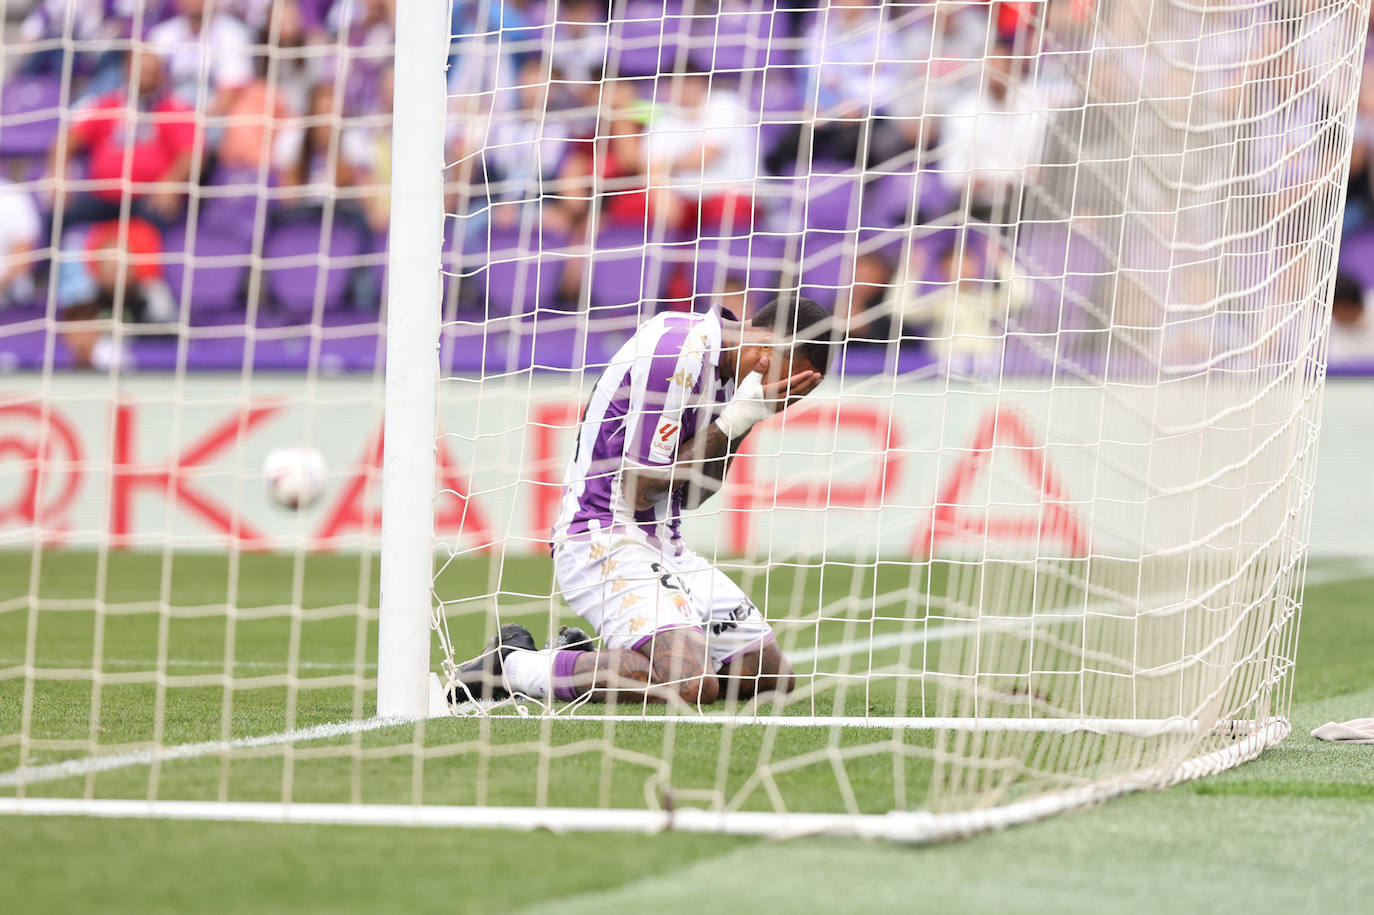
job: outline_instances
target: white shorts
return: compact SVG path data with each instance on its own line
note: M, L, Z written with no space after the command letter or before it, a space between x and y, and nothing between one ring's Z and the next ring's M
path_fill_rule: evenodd
M596 534L559 543L554 553L555 579L569 607L595 629L608 649L640 649L658 632L678 628L695 628L705 632L711 657L717 670L737 656L766 646L775 636L756 606L732 580L689 549L675 555L624 535Z

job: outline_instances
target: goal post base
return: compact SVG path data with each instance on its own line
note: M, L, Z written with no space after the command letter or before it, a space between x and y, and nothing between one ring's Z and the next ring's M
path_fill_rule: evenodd
M431 671L428 675L428 718L450 717L452 713L447 700L442 680L438 674Z
M458 718L523 719L537 717L555 722L711 725L726 727L838 728L849 729L1033 733L1050 734L1091 734L1145 738L1167 737L1218 736L1240 737L1252 734L1284 719L1276 718L1260 722L1242 721L1221 721L1207 728L1196 720L1180 717L1149 719L1082 717L1045 718L1017 717L855 716L777 715L735 715L709 712L694 714L528 714L521 705L470 703L456 710L448 706L436 675L433 679L430 718ZM517 714L491 714L502 707L515 709Z
M611 809L325 804L309 803L89 800L55 798L0 798L0 815L55 816L88 816L125 819L157 819L336 825L527 830L545 829L558 833L583 832L634 832L650 834L669 831L718 833L786 838L815 835L842 836L908 842L940 841L1027 822L1103 799L1095 792L1085 789L992 809L952 814L898 811L885 814L821 814L699 810L690 808L672 811Z

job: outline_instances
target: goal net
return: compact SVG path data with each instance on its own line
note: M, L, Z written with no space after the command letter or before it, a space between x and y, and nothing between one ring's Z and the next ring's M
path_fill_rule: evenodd
M54 175L39 164L14 184L56 215L25 261L54 267L36 304L0 316L18 374L1 384L4 580L0 626L0 810L599 829L665 827L779 834L825 831L919 840L966 834L1230 768L1284 739L1301 602L1329 311L1368 4L1095 0L1005 3L724 0L396 3L394 44L385 4L338 2L315 21L289 3L242 42L174 30L140 9L124 34L102 34L72 10L30 26L6 55L33 59L6 75L0 140L53 120L57 162L100 146L90 116L103 53L129 56L127 102L168 135L184 117L186 171L145 176L135 153L103 183L95 160ZM676 586L664 577L560 558L586 470L573 454L604 377L632 376L655 326L719 327L804 296L828 312L827 377L813 394L752 429L716 495L681 515L684 548L723 575L686 587L693 607L737 587L741 617L700 621L708 645L756 617L795 675L792 690L713 702L650 702L633 689L586 695L548 653L547 687L475 699L460 670L507 624L523 624L540 646L579 625L602 655L664 627L657 599L637 610L622 593ZM266 451L285 444L324 454L289 482L309 504L293 512L272 503L261 476ZM144 56L164 63L183 108L138 90ZM58 275L80 265L108 309L72 307ZM211 180L246 123L255 126L252 168ZM576 542L612 556L635 531L592 525ZM591 575L602 631L574 614L572 584ZM75 250L70 196L107 205ZM706 359L731 365L742 349L707 333ZM248 214L238 241L223 242L228 200ZM666 565L683 563L678 546L635 543ZM629 396L621 436L648 417ZM159 191L181 195L183 210L168 218ZM620 487L625 451L601 475ZM200 51L178 72L182 44Z

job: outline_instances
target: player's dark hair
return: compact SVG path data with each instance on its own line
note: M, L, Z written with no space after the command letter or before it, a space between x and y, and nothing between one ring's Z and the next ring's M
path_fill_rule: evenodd
M828 370L832 338L832 315L815 301L802 297L779 297L758 310L750 320L751 326L764 330L772 330L778 338L795 341L797 352L810 364L823 374Z

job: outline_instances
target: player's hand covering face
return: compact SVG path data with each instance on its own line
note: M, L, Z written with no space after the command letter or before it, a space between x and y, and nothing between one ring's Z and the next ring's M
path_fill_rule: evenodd
M777 413L814 391L823 379L823 375L817 371L804 359L795 359L791 350L785 349L776 354L765 354L754 369L763 377L763 397Z

